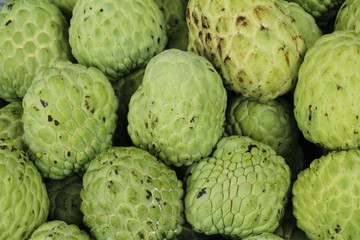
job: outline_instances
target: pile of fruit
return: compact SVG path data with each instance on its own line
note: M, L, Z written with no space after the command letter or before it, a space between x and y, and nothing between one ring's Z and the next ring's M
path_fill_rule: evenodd
M150 239L198 240L203 239L285 240L320 239L360 239L360 71L360 0L92 0L1 0L0 25L0 180L1 184L0 209L0 240L75 239Z

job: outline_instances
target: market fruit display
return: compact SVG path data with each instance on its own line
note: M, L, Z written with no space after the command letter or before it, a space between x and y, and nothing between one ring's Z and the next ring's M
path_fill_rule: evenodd
M183 209L183 193L182 183L177 177L175 171L167 166L145 150L133 146L131 147L114 147L100 153L94 160L90 162L89 166L83 177L83 188L80 195L82 199L81 209L84 214L84 222L89 227L92 234L98 239L170 239L181 232L181 226L184 222Z
M0 219L0 240L13 239L27 239L34 230L40 225L46 221L49 210L49 200L44 182L38 170L25 152L13 146L10 146L0 143L0 180L1 184L0 207L1 218Z
M246 97L267 101L278 97L290 91L296 84L297 73L306 49L305 41L296 24L283 7L275 1L263 0L240 1L232 0L213 1L209 0L189 0L187 7L186 19L189 29L189 43L188 50L196 53L208 59L220 73L227 88Z
M307 51L303 62L299 70L299 76L294 95L294 114L299 128L307 140L322 146L328 149L347 149L360 147L360 131L359 118L360 108L357 103L360 102L360 95L357 93L360 86L359 78L360 58L354 57L359 55L360 49L360 35L353 31L334 31L333 33L324 35ZM336 63L334 65L334 59L336 59Z
M69 42L74 56L79 64L96 67L105 73L110 79L115 80L137 69L144 67L151 58L165 48L167 41L166 33L167 29L165 19L158 6L153 0L144 1L142 0L120 0L116 1L110 0L77 0L73 10L69 30Z
M67 61L58 61L50 66L44 68L34 77L33 82L23 99L23 111L24 140L28 147L30 156L44 177L55 179L61 179L67 176L84 171L87 164L100 152L112 146L112 138L115 130L117 118L116 111L118 107L118 99L111 84L102 71L92 67L87 67Z
M293 194L293 213L297 220L297 226L304 231L309 239L356 239L360 234L359 223L360 225L359 212L359 207L360 185L358 180L359 176L360 151L356 149L349 150L333 151L312 161L310 167L301 172L295 182L292 190Z
M49 221L45 222L38 227L31 235L28 239L29 240L91 240L90 235L86 232L82 230L77 226L73 224L67 224L66 222L58 220L52 220L54 221Z
M9 0L1 10L0 16L0 98L9 101L14 101L21 100L24 95L31 84L33 78L40 68L58 59L72 59L70 48L68 41L68 24L64 16L58 8L54 5L45 0Z
M359 151L359 65L358 0L118 0L0 0L0 240L58 239L125 240L262 240L340 240L358 239L360 235L358 173Z
M150 60L145 70L142 83L130 99L128 117L128 132L134 145L149 151L167 164L176 166L189 165L198 160L209 155L223 133L227 96L221 77L208 60L194 53L177 49L167 49Z
M195 230L209 235L214 234L221 234L233 238L241 239L258 234L275 231L284 214L290 188L290 170L284 159L279 155L268 145L245 136L237 136L223 137L218 143L212 155L193 164L188 169L186 180L185 207L186 220L192 225Z

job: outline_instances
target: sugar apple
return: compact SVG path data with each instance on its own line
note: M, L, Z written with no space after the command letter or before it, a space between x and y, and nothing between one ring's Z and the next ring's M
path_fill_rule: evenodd
M340 7L344 0L286 0L289 1L294 2L300 5L302 8L313 16L317 18L324 16L328 14L333 10L335 10Z
M309 239L357 239L360 234L360 181L359 183L360 175L359 171L360 165L360 150L351 149L351 150L332 151L312 161L309 168L302 171L299 175L292 188L293 196L293 213L297 220L297 226L304 231Z
M22 99L30 85L36 73L43 67L48 65L57 59L67 59L72 60L70 48L68 41L68 23L59 9L53 4L46 0L9 0L1 10L0 19L0 97L8 101L18 101Z
M279 2L287 11L289 16L293 18L300 32L304 39L307 48L311 47L319 37L323 35L322 31L318 25L314 17L309 13L304 10L305 9L295 2L291 2L284 0L278 0L278 4Z
M31 235L28 239L29 240L90 240L90 236L86 231L82 230L77 226L73 224L67 224L66 222L58 220L54 220L52 221L48 221L39 226Z
M360 1L358 0L345 0L338 11L336 17L334 25L334 30L353 30L359 33L360 33Z
M325 147L329 149L347 149L359 147L360 143L360 127L359 123L360 107L360 96L358 92L360 85L358 70L360 67L360 58L354 57L358 55L360 51L360 35L352 31L336 31L332 33L324 35L307 51L304 61L299 70L299 77L294 94L294 115L299 128L307 140Z
M187 170L185 197L185 213L186 219L193 227L195 231L202 232L208 235L219 234L234 238L244 238L265 232L272 232L276 230L283 215L288 198L290 187L290 170L283 158L279 155L268 145L245 136L239 136L222 137L212 155L192 164Z
M23 124L22 120L23 110L21 101L14 101L1 108L0 109L0 142L5 142L14 146L19 149L26 150L26 147L23 140Z
M181 232L181 226L184 222L183 209L183 192L182 183L177 177L175 171L170 168L146 151L136 147L130 146L128 147L113 147L99 154L95 159L91 161L83 177L83 188L80 195L82 200L81 206L81 210L84 214L84 222L91 230L92 235L97 239L120 239L124 240L143 239L170 239Z
M217 142L222 135L225 118L227 95L220 76L208 60L194 53L176 49L168 49L151 59L146 67L142 84L132 96L129 104L128 123L128 132L134 145L147 150L169 165L179 166L188 165L211 153Z
M69 31L69 41L74 56L78 62L86 66L93 66L98 68L106 74L110 80L118 80L118 78L126 75L138 68L143 68L152 57L164 49L167 42L166 29L166 25L164 17L154 0L120 0L116 1L110 0L77 0L73 10L73 15L71 19Z
M65 222L68 224L74 224L78 226L83 226L83 214L80 209L81 202L80 193L82 186L82 177L78 175L73 175L67 177L63 179L56 180L50 179L46 181L46 187L48 194L50 202L48 220L60 220Z
M78 0L50 0L50 2L54 4L62 11L64 15L70 19L72 16L72 11L77 1Z
M261 233L259 234L258 234L248 237L241 239L244 240L283 240L285 239L272 233Z
M60 179L78 172L83 172L89 162L100 152L112 145L112 138L116 125L117 117L116 112L118 105L118 100L110 83L104 74L99 70L93 67L88 68L80 64L75 64L68 61L58 61L50 66L42 69L35 77L32 84L23 99L23 108L24 140L30 151L30 156L45 178Z
M189 30L189 43L188 50L196 53L207 58L221 74L227 88L246 97L257 99L264 102L278 97L290 91L296 84L297 73L306 49L305 41L298 29L296 22L288 15L286 10L275 0L253 0L249 1L227 0L189 0L187 7L186 19Z
M1 184L0 207L0 240L19 239L25 239L41 224L46 221L49 209L49 200L45 185L38 170L25 152L13 146L4 145L0 143L0 180Z
M184 21L185 22L181 22L175 26L175 27L168 31L168 41L166 47L168 49L175 48L186 51L188 47L188 31L189 33L188 27L186 22Z

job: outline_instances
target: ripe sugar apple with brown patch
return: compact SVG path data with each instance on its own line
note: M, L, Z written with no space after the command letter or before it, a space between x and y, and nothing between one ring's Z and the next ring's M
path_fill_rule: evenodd
M189 43L188 50L196 53L207 58L221 74L227 88L246 97L267 101L278 97L288 92L295 86L299 67L306 49L304 40L295 23L282 6L274 0L254 0L248 1L226 0L189 0L187 7L186 18L189 29Z
M333 151L316 159L311 162L310 167L302 171L299 175L292 188L293 196L293 213L297 220L297 226L304 231L309 239L332 239L336 240L351 239L357 239L360 235L360 181L360 151L354 149L349 150Z
M91 161L88 168L83 177L83 188L80 195L82 199L81 209L84 214L84 222L91 230L92 235L97 239L117 239L128 240L147 239L151 240L160 239L171 239L181 232L181 226L184 222L183 209L183 193L182 182L178 179L174 170L170 168L146 151L136 147L113 147L97 155L95 159Z
M185 213L186 219L193 227L195 231L202 232L208 235L220 234L233 238L243 238L262 233L275 231L283 215L290 188L290 170L283 158L279 155L269 146L263 143L244 136L230 136L221 139L212 155L193 164L188 168L186 180L185 203Z
M294 94L294 115L299 128L307 140L329 149L347 149L360 147L360 107L358 103L360 102L360 96L358 90L360 86L359 76L360 62L360 35L353 31L336 31L329 34L323 35L307 52L304 61L299 70L299 77Z
M83 214L80 209L81 202L80 193L82 186L82 178L78 175L73 175L65 178L57 180L49 179L46 182L46 186L50 202L49 213L48 220L60 220L65 222L68 224L74 224L78 226L83 226Z
M43 67L47 66L58 59L72 59L70 48L68 41L68 24L65 18L59 9L53 4L45 0L9 0L1 10L0 19L0 97L8 101L17 101L22 99L31 84L36 73Z
M53 179L61 179L78 172L83 172L88 164L98 153L111 146L113 134L115 130L117 118L116 112L118 107L118 100L110 83L104 74L99 70L93 67L88 68L80 64L76 64L66 61L57 61L51 66L42 69L35 77L32 84L23 99L23 108L24 140L30 151L31 158L44 176Z
M332 11L338 9L336 8L340 7L344 0L286 0L289 1L294 2L300 5L305 11L309 13L313 16L317 18L324 16L328 14Z
M58 220L54 220L52 221L48 221L39 226L31 235L28 239L29 240L89 240L91 239L89 234L83 230L80 229L77 225L73 224L67 224L66 222Z
M208 60L194 53L175 49L168 49L151 59L145 70L142 84L132 96L129 104L128 123L128 132L134 145L147 150L169 165L181 166L189 165L198 160L209 155L222 135L225 118L227 95L221 77Z
M17 148L25 150L26 148L23 139L23 124L22 120L23 110L21 101L15 101L8 104L1 108L0 109L0 142L6 142L7 144L11 144Z
M336 17L334 25L334 30L353 30L359 33L360 35L360 1L358 0L345 0L338 11L336 15Z
M116 1L110 0L77 0L73 10L69 31L69 41L74 56L78 62L86 66L92 66L96 67L105 73L111 80L115 80L128 74L137 69L145 67L149 60L164 49L167 42L166 29L166 23L163 15L154 0L120 0Z
M0 143L0 181L1 185L0 206L0 240L19 239L27 239L33 231L47 219L49 208L49 200L45 185L38 170L25 152L13 146L10 146Z

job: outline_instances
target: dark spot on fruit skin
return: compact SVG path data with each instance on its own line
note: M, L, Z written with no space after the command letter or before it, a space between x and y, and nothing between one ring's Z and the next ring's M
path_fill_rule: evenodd
M248 24L246 17L242 16L238 16L236 20L236 25L240 25L246 27Z
M55 126L61 125L60 124L58 120L54 120L54 122Z
M209 33L207 33L205 39L207 41L211 41L212 39L211 34Z
M192 16L194 20L194 22L197 26L199 21L195 13L193 11Z
M101 8L100 11L101 12L105 11Z
M15 3L12 3L7 5L7 9L10 10L12 9Z
M146 191L147 193L146 198L149 199L150 199L152 195L151 191L147 190Z
M309 105L308 108L309 112L308 119L310 122L312 118L312 105Z
M261 24L260 27L260 31L264 31L269 29L267 28Z
M49 105L48 104L45 100L41 99L40 100L41 105L45 108Z
M342 88L342 86L338 85L337 86L337 90L341 90Z
M200 191L197 195L197 199L198 199L204 195L205 193L206 195L206 188L201 189Z
M9 20L5 23L5 26L7 26L13 21Z
M201 21L202 19L202 27L205 29L209 28L209 26L208 19L204 16L203 15Z
M68 158L69 157L71 156L71 152L69 150L67 153Z
M288 66L290 66L289 53L289 51L286 51L285 54L285 59Z
M252 144L248 145L248 147L247 152L251 152L253 148L257 148L259 146Z
M334 229L336 233L339 233L341 231L341 227L337 224L335 229Z
M54 121L53 120L53 119L51 115L48 115L48 122Z

